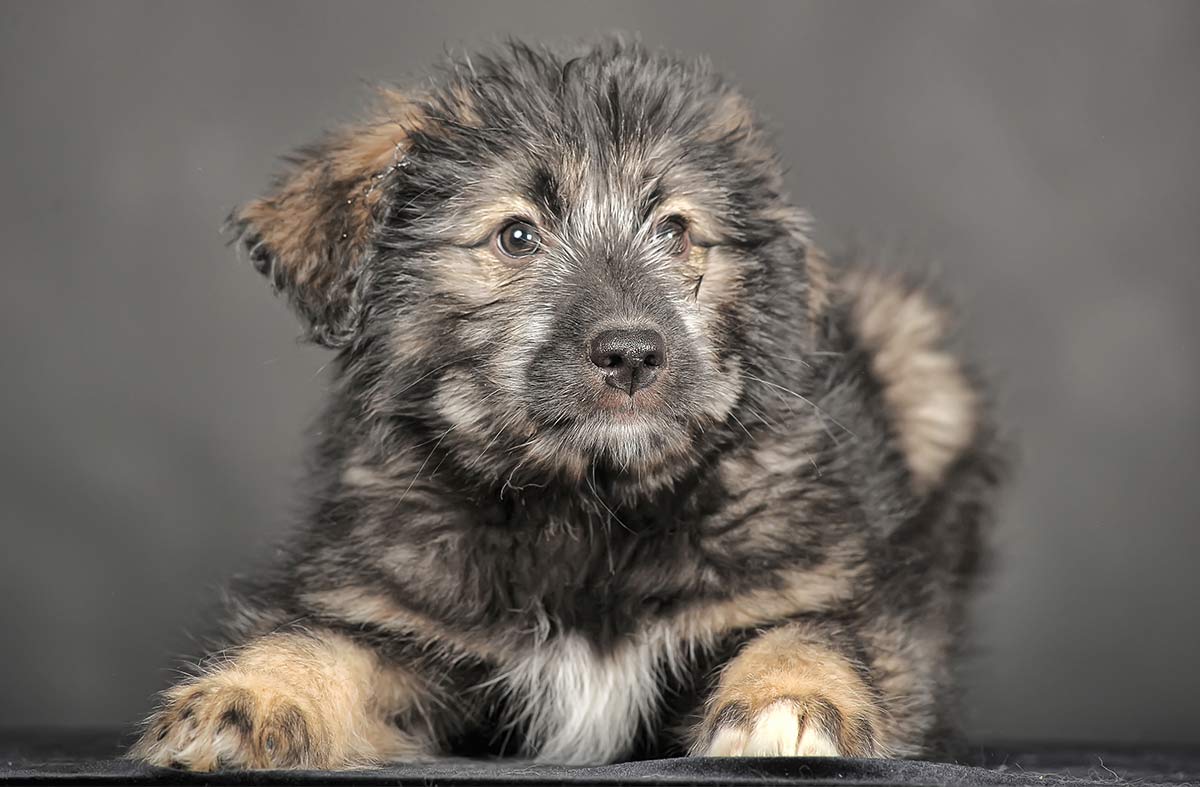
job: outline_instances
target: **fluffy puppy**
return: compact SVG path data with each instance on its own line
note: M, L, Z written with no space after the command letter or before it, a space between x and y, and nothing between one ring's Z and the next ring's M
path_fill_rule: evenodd
M560 763L602 763L649 754L907 756L935 752L953 730L953 659L998 465L981 392L950 344L947 314L917 287L827 259L806 236L806 218L786 199L777 160L744 99L702 64L611 42L567 54L519 45L449 66L423 90L384 92L374 115L301 152L268 195L234 212L233 223L255 266L299 313L311 339L334 350L337 384L322 424L307 524L274 570L239 589L225 650L165 695L131 754L150 763L187 768L342 768L410 758L489 753Z

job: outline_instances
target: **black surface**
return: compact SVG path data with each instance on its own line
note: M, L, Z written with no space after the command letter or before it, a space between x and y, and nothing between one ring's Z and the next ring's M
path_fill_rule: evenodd
M102 731L23 731L0 731L0 782L43 783L180 784L344 784L445 785L516 784L545 785L683 784L928 785L1015 785L1038 784L1107 785L1200 784L1200 750L1061 747L977 749L961 763L813 758L687 758L636 762L599 767L572 768L505 762L454 760L423 764L399 764L378 769L342 772L240 772L197 774L141 766L118 758L123 745L120 734Z

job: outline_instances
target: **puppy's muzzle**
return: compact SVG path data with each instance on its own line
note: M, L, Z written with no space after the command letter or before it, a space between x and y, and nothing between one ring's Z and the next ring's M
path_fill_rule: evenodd
M601 372L607 385L632 395L637 391L652 385L659 376L667 361L666 345L662 336L658 331L650 329L609 329L597 334L588 344L589 359Z

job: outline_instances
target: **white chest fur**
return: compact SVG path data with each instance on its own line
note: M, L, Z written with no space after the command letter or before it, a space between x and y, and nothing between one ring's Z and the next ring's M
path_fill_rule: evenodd
M528 750L538 761L578 765L610 762L628 753L640 728L651 722L658 705L664 672L676 669L682 643L663 630L643 632L619 644L613 651L601 654L585 639L573 634L555 638L525 652L501 676L528 728Z

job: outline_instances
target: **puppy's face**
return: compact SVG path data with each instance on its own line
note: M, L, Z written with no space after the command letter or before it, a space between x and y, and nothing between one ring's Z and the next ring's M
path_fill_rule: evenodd
M373 409L420 418L441 434L440 440L483 471L552 470L582 476L599 463L619 470L657 471L695 455L698 435L728 420L743 391L754 322L764 319L762 304L775 257L804 256L798 223L781 199L777 168L739 97L701 68L610 46L570 59L516 47L507 56L462 69L420 99L390 95L382 120L333 139L270 197L248 207L239 217L257 262L308 316L319 339L348 348L352 369L368 370ZM288 232L271 230L281 211L295 211L315 194L319 206L305 207ZM291 244L300 264L288 263L278 247ZM317 224L319 242L295 242Z
M658 461L686 450L694 430L726 418L741 389L740 362L728 339L725 315L739 288L736 252L722 245L729 238L715 194L705 188L705 172L683 160L678 140L666 135L619 151L617 140L599 138L589 145L572 144L567 135L548 133L534 139L516 134L477 169L479 179L456 194L426 238L429 246L427 287L464 308L463 318L444 322L444 329L455 337L458 351L474 359L440 378L434 403L448 423L464 434L490 439L498 428L529 436L524 451L539 461L583 465L598 457L620 466ZM399 344L411 326L397 326Z

